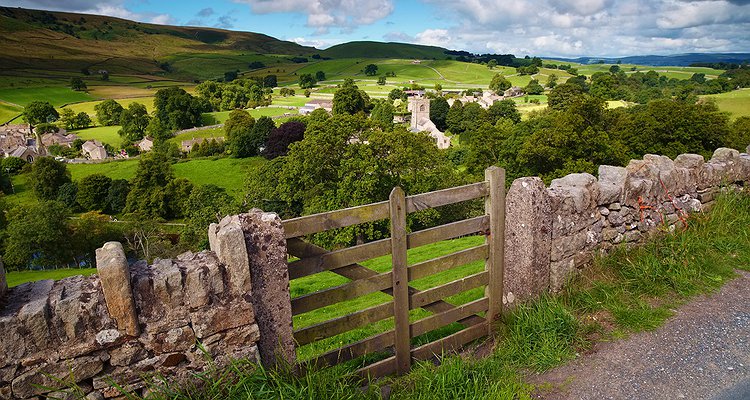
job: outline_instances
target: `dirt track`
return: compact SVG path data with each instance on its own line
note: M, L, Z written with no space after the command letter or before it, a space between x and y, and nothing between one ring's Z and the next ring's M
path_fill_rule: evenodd
M537 399L715 399L750 399L750 272L738 272L739 277L729 282L718 292L697 298L678 309L665 325L655 331L636 334L624 340L596 344L591 352L565 365L529 379L531 383L538 385Z

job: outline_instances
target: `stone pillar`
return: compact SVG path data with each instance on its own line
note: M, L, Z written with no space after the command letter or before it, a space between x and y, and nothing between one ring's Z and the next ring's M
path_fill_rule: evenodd
M292 324L292 317L287 258L286 240L280 218L274 213L266 213L254 208L248 213L239 215L238 217L244 236L251 276L252 288L252 299L255 312L256 321L260 331L259 351L263 365L272 366L279 361L294 365L296 358Z
M7 292L8 287L7 284L6 276L4 268L2 262L1 258L0 261L0 305L2 301L2 300Z
M128 263L122 245L118 242L108 242L101 248L96 250L96 259L97 269L106 303L110 316L116 323L118 329L131 336L136 336L140 334L133 293L131 287L131 278Z
M545 186L541 179L536 177L517 178L513 183L506 197L506 214L504 294L503 301L506 306L510 306L517 302L536 297L546 292L549 288L552 217L550 202Z

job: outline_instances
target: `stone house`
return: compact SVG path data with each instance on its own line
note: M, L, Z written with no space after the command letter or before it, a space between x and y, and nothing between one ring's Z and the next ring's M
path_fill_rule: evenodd
M6 157L17 157L22 159L32 164L38 157L43 155L38 153L36 148L31 146L19 146L9 153L6 153Z
M138 142L137 141L136 145L139 149L142 152L147 152L152 150L153 149L154 141L152 137L146 136Z
M299 114L304 115L309 114L315 110L321 108L325 110L330 113L332 110L333 105L332 100L319 99L315 99L310 101L303 106L299 110Z
M525 93L522 88L521 88L517 86L513 86L505 91L504 93L504 97L506 98L519 97L525 95Z
M103 160L108 157L107 152L102 143L96 140L89 140L82 145L82 151L86 157L92 160Z
M41 138L42 144L46 147L53 145L58 145L70 148L75 140L80 139L77 135L73 134L65 134L65 130L61 130L60 132L46 133Z

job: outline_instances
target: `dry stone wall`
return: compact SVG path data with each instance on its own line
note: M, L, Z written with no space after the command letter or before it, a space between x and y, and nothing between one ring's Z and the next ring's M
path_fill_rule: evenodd
M583 267L588 264L594 254L607 251L618 245L632 245L642 241L650 233L660 229L673 230L686 221L689 213L699 212L711 206L716 196L722 190L745 185L750 179L750 155L732 149L719 148L707 163L701 155L683 154L672 160L665 156L647 155L641 160L632 160L626 167L600 166L597 178L589 174L573 174L552 181L546 189L538 178L520 178L513 183L507 195L506 214L506 266L504 302L509 305L549 291L556 292Z
M264 345L269 357L277 350L279 359L294 362L294 347L273 346L268 343L291 344L291 310L270 315L284 298L289 309L288 277L278 275L280 269L286 270L286 249L279 219L273 214L254 212L228 218L210 228L212 251L182 254L175 259L157 259L150 265L143 261L128 265L121 243L109 242L96 252L98 275L28 283L0 292L0 399L25 398L54 395L73 382L92 399L117 397L122 394L112 383L136 393L144 390L148 377L164 376L176 381L193 379L195 373L228 364L232 359L259 360L259 344ZM275 290L272 306L260 304L252 290L266 284ZM261 337L266 328L258 328L259 314L288 330L274 329L274 337ZM4 288L4 274L0 272L0 288ZM248 253L250 246L258 249Z

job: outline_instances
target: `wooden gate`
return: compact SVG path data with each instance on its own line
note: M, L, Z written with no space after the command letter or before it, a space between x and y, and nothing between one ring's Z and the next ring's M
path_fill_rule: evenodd
M485 171L485 181L469 185L406 197L401 188L394 188L388 201L296 218L283 221L289 255L300 258L289 263L289 277L293 280L328 271L351 280L345 284L292 298L292 312L295 316L379 291L393 297L391 301L299 329L295 327L294 337L299 347L393 317L395 328L353 343L344 345L303 363L301 367L332 365L391 348L395 350L392 356L362 368L358 372L363 376L374 378L395 373L402 374L408 372L413 360L424 360L455 350L468 343L487 335L491 329L491 323L502 311L505 199L505 170L493 166ZM304 236L339 228L381 220L390 218L391 237L343 249L331 251L302 240ZM480 198L485 198L485 215L411 233L406 230L406 217L409 213ZM407 265L407 249L478 233L484 234L486 238L483 244L424 262ZM409 286L409 282L445 271L477 260L485 260L484 271L422 291ZM414 348L411 343L413 338L455 322L461 323L462 330ZM447 297L485 285L484 297L459 306L444 301ZM392 270L380 273L361 265L365 260L392 254ZM414 322L409 322L409 311L417 308L427 309L432 315Z

